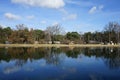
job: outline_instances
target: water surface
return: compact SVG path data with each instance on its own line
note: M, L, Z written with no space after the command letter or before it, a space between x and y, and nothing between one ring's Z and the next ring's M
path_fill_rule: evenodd
M69 47L71 48L66 47L56 48L54 47L50 48L46 47L42 48L11 48L5 47L7 48L0 48L0 80L120 80L120 48L75 48Z

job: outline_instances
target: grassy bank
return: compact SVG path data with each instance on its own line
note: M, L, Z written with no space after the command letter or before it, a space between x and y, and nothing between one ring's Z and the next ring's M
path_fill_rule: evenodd
M0 47L120 47L120 45L108 45L94 44L74 44L70 45L62 44L0 44Z

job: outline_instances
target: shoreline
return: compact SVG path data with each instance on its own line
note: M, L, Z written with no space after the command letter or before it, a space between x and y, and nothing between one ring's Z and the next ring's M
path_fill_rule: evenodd
M120 45L109 45L95 44L0 44L0 47L120 47Z

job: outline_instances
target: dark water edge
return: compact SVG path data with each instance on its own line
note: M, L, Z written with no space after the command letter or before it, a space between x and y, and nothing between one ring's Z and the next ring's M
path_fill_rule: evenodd
M90 48L70 47L43 47L39 48L25 47L15 48L17 47L12 48L6 47L4 48L0 48L0 80L120 80L120 48L104 47L100 48Z

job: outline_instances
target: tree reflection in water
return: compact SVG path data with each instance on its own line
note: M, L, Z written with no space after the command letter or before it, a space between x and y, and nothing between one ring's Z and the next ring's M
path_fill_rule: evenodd
M25 48L0 48L0 64L2 61L9 62L12 60L16 60L15 65L16 66L22 67L25 63L26 64L29 59L31 63L32 61L36 60L43 59L45 59L46 63L46 64L59 65L64 61L65 56L73 58L79 58L83 57L80 55L88 56L86 57L91 57L93 56L97 58L101 58L107 66L111 69L115 69L120 68L120 48L81 48L75 47L77 48L61 47L62 48L49 47L33 48L31 47L27 48L23 47Z
M109 48L109 54L111 54L110 58L104 59L106 65L108 65L110 69L116 69L120 68L120 49L119 48L115 49L113 49Z

